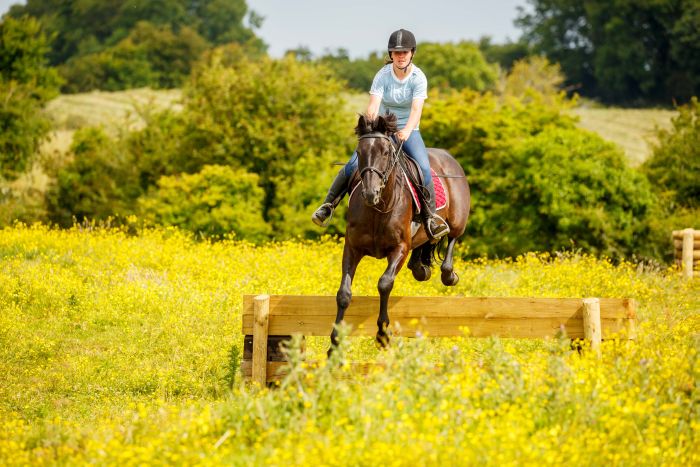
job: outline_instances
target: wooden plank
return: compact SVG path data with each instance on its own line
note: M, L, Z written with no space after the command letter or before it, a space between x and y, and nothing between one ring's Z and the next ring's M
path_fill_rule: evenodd
M684 259L689 258L693 261L697 261L700 260L700 249L693 250L691 247L687 250L674 250L674 257L677 259Z
M461 327L468 327L472 337L498 336L519 338L552 337L563 326L570 337L583 338L583 305L581 299L555 299L467 297L392 297L389 304L389 315L394 328L400 327L400 335L407 337L415 336L420 331L434 337L463 336ZM291 334L298 333L311 336L329 335L335 318L335 296L270 296L270 334ZM378 297L359 297L354 297L345 317L345 322L352 326L352 335L375 335L378 309ZM625 332L629 321L635 318L634 301L629 299L600 299L602 329L605 335ZM249 335L253 323L250 307L252 295L244 298L243 333Z
M683 245L683 241L682 238L676 238L673 240L674 246L674 248L679 251L682 250ZM696 250L700 250L700 240L693 240L693 249Z
M687 230L688 230L692 231L693 239L696 240L700 240L700 230L695 230L691 228L688 229L678 230L674 230L672 234L673 238L676 239L683 239L684 233Z
M266 385L267 377L267 350L269 327L269 307L270 297L267 295L259 295L254 298L254 320L253 333L252 372L252 380L262 386Z

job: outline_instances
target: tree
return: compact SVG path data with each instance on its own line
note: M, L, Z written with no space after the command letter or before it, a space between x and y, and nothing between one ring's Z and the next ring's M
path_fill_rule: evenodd
M694 208L700 208L700 103L695 96L689 104L679 108L679 115L672 120L673 129L669 130L659 130L658 135L659 143L654 149L653 155L645 162L642 168L671 210L677 207Z
M63 0L27 0L26 5L14 5L7 14L15 18L30 14L38 19L49 34L55 37L49 57L52 65L61 65L73 62L67 69L71 78L80 77L80 72L88 71L95 65L111 84L116 81L110 69L123 70L118 79L126 80L121 89L132 83L128 79L129 72L136 71L142 77L154 76L156 82L147 84L165 86L168 81L180 84L183 67L182 58L187 57L185 71L189 71L190 55L204 44L208 46L232 42L244 44L251 48L264 51L266 46L254 33L254 29L260 26L261 18L253 12L249 12L245 0L83 0L79 2L67 2ZM173 77L165 79L163 62L175 57ZM146 58L153 73L149 73L139 61L142 57ZM138 27L140 22L150 23L150 28ZM158 43L164 46L163 54L159 54ZM91 78L84 82L98 82L102 88L100 81ZM247 14L250 26L243 24Z
M427 75L431 87L448 87L459 90L465 88L481 91L493 88L498 76L498 67L487 62L475 43L464 42L439 44L435 43L422 43L418 45L415 61Z
M700 3L693 0L668 0L631 2L624 0L594 0L583 2L576 0L530 0L533 11L529 13L522 12L517 21L524 31L524 37L537 53L545 53L550 60L560 63L570 85L578 87L583 95L598 97L607 102L627 103L642 102L655 102L670 103L672 99L684 101L700 92L700 30Z
M27 168L50 128L50 123L41 111L44 104L56 94L60 81L55 70L46 66L46 54L49 48L49 41L36 20L31 18L14 19L6 17L0 24L0 178L14 178Z
M206 164L230 165L258 175L265 194L263 209L264 216L278 235L315 233L308 219L309 209L322 198L333 175L332 162L346 160L351 152L352 118L343 111L344 104L340 96L341 85L325 66L297 62L291 55L278 61L265 57L254 60L229 51L230 47L216 50L194 73L184 90L185 131L176 159L182 162L180 170L191 173L199 171ZM233 57L235 61L230 63L226 57Z

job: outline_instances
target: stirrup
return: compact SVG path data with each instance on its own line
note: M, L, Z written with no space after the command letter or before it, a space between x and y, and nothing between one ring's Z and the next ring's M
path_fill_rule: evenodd
M440 215L434 214L433 216L429 217L425 223L426 232L431 240L431 243L435 243L445 236L450 233L450 229L447 223ZM437 226L442 226L445 228L436 236L430 227L431 220L435 220L438 219L442 222L440 224L436 221Z
M334 205L331 203L323 203L312 215L312 221L317 225L324 228L328 226L333 216L334 210ZM328 208L331 213L327 216L323 218L320 213L324 208Z

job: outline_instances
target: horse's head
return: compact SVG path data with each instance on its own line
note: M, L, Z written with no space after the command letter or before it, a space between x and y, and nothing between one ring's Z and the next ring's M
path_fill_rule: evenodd
M388 112L386 115L371 119L365 115L360 115L355 131L359 139L357 148L360 177L363 185L362 194L366 204L370 206L375 206L380 202L382 191L388 180L395 165L394 149L391 137L397 130L396 116Z

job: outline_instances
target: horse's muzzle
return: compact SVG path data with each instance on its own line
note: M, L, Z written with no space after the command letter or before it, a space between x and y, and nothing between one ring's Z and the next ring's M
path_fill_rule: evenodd
M365 189L362 193L363 198L366 205L370 207L373 207L378 205L380 201L381 197L381 189Z

